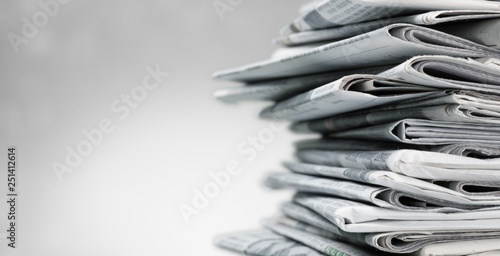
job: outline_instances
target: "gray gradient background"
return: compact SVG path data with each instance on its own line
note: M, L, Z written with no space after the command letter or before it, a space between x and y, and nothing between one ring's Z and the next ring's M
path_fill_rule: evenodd
M260 103L225 105L212 99L211 94L215 89L231 84L210 79L213 71L267 58L275 48L270 41L281 27L295 17L297 8L304 0L244 1L220 21L210 0L128 1L90 1L74 0L62 6L58 14L15 54L6 36L10 32L20 34L23 17L31 18L40 8L37 1L9 1L1 1L0 43L1 57L0 85L1 150L0 190L5 198L7 147L12 144L18 146L19 214L18 250L7 248L5 239L0 238L0 255L234 255L213 246L212 239L218 233L256 228L259 220L276 214L277 204L289 197L289 193L269 192L259 184L264 172L271 169L281 169L280 162L292 158L291 141L297 138L286 131L275 135L274 139L252 162L243 164L244 171L187 226L178 210L179 203L190 203L195 188L199 189L210 180L209 171L222 170L229 160L245 161L235 150L241 142L268 126L267 122L257 119L258 111L266 104ZM53 161L64 162L66 145L73 147L84 138L81 130L97 128L101 118L112 118L116 127L73 173L65 174L63 182L59 182L51 166ZM109 107L114 100L141 83L146 67L157 65L171 75L155 90L122 122ZM7 205L3 199L0 205L0 234L5 236Z

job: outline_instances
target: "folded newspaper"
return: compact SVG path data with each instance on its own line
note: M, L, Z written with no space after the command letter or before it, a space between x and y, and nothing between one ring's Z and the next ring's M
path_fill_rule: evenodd
M401 80L372 75L349 75L333 82L280 102L263 110L260 115L262 118L287 119L297 121L313 119L337 114L379 106L387 104L400 102L417 98L423 98L431 96L437 89L405 82Z
M214 78L249 82L253 81L266 80L338 70L343 70L401 63L411 57L422 55L445 55L457 57L500 57L500 51L480 44L428 28L407 24L393 24L383 28L340 41L331 43L287 57L260 62L238 68L214 73ZM477 3L479 0L471 0Z
M446 56L417 56L406 61L396 67L382 73L380 75L404 80L411 83L415 83L432 87L446 89L460 89L476 91L487 93L500 94L500 75L498 69L477 61L470 59L455 58Z
M222 101L230 103L240 101L256 100L267 101L276 101L283 100L339 79L345 76L353 73L364 74L375 74L380 73L394 67L396 65L384 65L382 66L370 67L357 69L336 71L289 78L272 80L263 82L250 83L244 86L238 87L232 87L220 89L214 92L214 97Z
M312 210L325 218L346 232L363 233L422 230L429 231L465 231L488 230L500 230L500 210L496 209L491 210L485 209L473 210L465 212L456 212L450 213L406 211L383 208L351 200L342 199L333 197L299 193L294 198L294 202Z
M433 27L441 31L448 33L470 40L474 42L494 48L499 49L500 47L500 36L498 32L498 28L500 25L500 19L496 18L497 19L489 19L473 21L469 21L464 24L451 26L447 26L444 24Z
M373 170L385 170L394 172L417 178L429 180L468 181L500 181L500 158L488 159L479 159L440 153L416 150L404 150L370 151L335 151L313 150L300 150L296 153L298 158L307 163L317 164L331 166L357 168Z
M460 256L464 255L471 256L496 256L500 255L500 237L495 239L486 239L466 241L461 241L439 244L435 244L426 246L420 250L417 256Z
M330 134L330 137L346 139L377 140L390 141L412 144L423 145L447 145L457 143L467 143L500 145L500 124L484 124L460 122L435 121L431 120L415 119L404 119L395 122L379 125L360 128Z
M277 44L289 46L316 43L324 41L336 41L344 39L381 28L385 26L397 23L403 23L426 26L444 24L438 27L432 27L441 31L468 39L477 43L490 46L498 47L498 43L495 43L495 39L498 40L498 32L496 39L494 30L500 19L492 19L495 18L500 18L500 11L476 10L445 10L443 11L434 11L413 15L396 17L372 21L353 24L325 29L297 32L282 36L274 40ZM481 20L477 22L471 22L471 20ZM487 30L487 37L483 34Z
M265 118L273 118L288 119L294 121L300 121L321 118L353 111L366 109L384 105L395 104L404 101L392 109L414 108L449 103L465 103L473 111L477 111L495 116L498 109L498 97L489 94L500 94L500 74L497 69L475 61L443 56L417 56L390 70L383 72L379 76L361 75L351 75L296 96L280 102L262 111L261 116ZM457 89L470 91L445 92L432 94L430 93L439 89L444 90ZM470 116L474 113L466 112L461 114L456 112L455 116ZM381 76L393 79L394 80L384 80ZM418 90L427 94L417 94ZM450 94L460 94L451 98ZM447 103L442 100L449 100Z
M335 139L326 137L321 139L313 139L303 140L296 143L297 149L302 150L311 149L335 151L378 151L389 150L410 149L414 149L448 154L483 159L500 157L500 145L491 145L467 143L456 143L448 145L416 145L378 141Z
M422 187L417 188L409 186L405 188L413 188L413 191L405 192L390 188L331 178L320 178L307 175L293 174L273 173L268 175L265 181L266 185L274 189L292 188L300 192L316 193L334 196L372 204L380 207L399 210L430 212L464 212L468 209L473 209L486 208L491 205L500 205L500 198L491 198L491 200L471 200L472 196L461 195L456 192L439 186L431 183L426 186L434 190L426 191Z
M245 254L245 255L264 256L282 255L291 256L315 256L324 255L311 248L276 234L269 230L256 230L254 231L240 232L231 234L221 235L215 238L215 242L218 246Z
M291 227L281 224L270 221L265 221L264 226L269 229L276 233L284 236L293 240L298 241L327 255L346 255L361 256L366 255L381 256L383 253L377 253L365 248L342 242L343 241L329 239L329 236L325 237L325 233L321 232L323 236Z
M396 173L388 171L326 166L322 165L293 162L285 162L286 168L295 173L330 178L354 181L386 187L398 191L421 196L449 201L469 205L473 204L480 205L496 204L500 197L500 181L485 181L481 182L465 181L454 181L436 180L430 181L422 180Z
M500 97L496 95L491 95L469 91L457 90L445 90L426 97L417 101L413 100L383 106L366 110L309 121L294 123L291 127L292 130L299 133L310 133L314 132L323 133L330 133L363 127L384 124L404 119L425 119L439 121L483 123L500 124Z
M498 2L479 0L458 0L438 1L428 0L412 1L390 0L349 0L345 1L337 0L325 0L318 1L299 17L293 21L290 25L282 29L282 34L288 34L300 31L305 31L345 25L357 23L372 20L381 20L392 17L404 15L404 14L438 10L491 10L495 11L500 9Z
M299 205L291 203L287 203L282 206L281 210L287 216L283 217L277 217L274 221L279 224L287 226L293 229L303 231L308 233L333 239L347 242L353 245L370 246L384 252L402 254L406 254L422 250L431 245L441 243L448 243L454 241L478 240L496 238L500 238L500 232L494 230L458 231L435 231L431 232L427 231L403 231L389 232L367 233L355 233L345 232L320 215L313 211ZM287 233L277 231L287 237ZM268 225L267 227L274 231L273 227Z

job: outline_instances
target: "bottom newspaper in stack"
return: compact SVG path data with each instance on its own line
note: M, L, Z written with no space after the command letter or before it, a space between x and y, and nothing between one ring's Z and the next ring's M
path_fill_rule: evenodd
M298 157L302 162L285 163L290 173L270 173L265 180L267 186L278 189L291 188L298 191L291 202L281 206L281 216L263 222L264 230L231 234L219 236L216 241L220 246L242 252L249 255L349 255L354 256L400 254L423 255L500 255L500 197L500 159L478 159L435 152L406 149L402 150L365 151L362 142L349 144L344 140L336 144L329 140L330 145L351 145L350 151L315 149L322 141L309 141L298 143Z

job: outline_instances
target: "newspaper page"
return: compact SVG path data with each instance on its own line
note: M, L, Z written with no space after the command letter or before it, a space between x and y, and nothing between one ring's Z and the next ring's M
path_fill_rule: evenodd
M417 178L431 180L466 181L500 181L500 173L499 169L500 163L500 158L488 159L479 159L433 152L402 149L404 150L378 151L335 151L313 150L298 150L297 157L304 162L308 163L332 166L377 170L386 170Z
M277 103L274 105L264 109L259 115L263 118L270 118L285 119L295 121L309 120L348 112L402 101L431 95L437 90L432 88L406 83L399 80L380 77L372 75L350 75L307 92Z
M312 210L330 221L346 232L363 233L392 232L396 231L400 232L407 231L423 230L428 231L462 231L489 230L496 230L500 229L500 220L499 216L500 210L479 210L464 212L449 213L427 212L403 211L384 208L369 205L358 202L332 197L326 197L299 193L294 198L294 202Z
M425 146L423 149L431 151L461 156L476 158L484 159L493 158L500 158L500 146L496 145L484 145L480 144L460 143L456 143L456 144L436 146Z
M418 149L418 147L410 145L405 145L400 143L396 143L380 141L353 140L333 138L324 137L319 139L306 139L295 142L294 145L297 150L303 150L314 149L318 150L341 151L371 151L394 150L403 148L406 149Z
M375 74L380 73L394 67L396 65L381 65L383 66L370 67L358 69L344 70L296 77L254 83L250 83L244 86L236 87L232 87L220 89L214 92L214 97L224 102L231 103L239 101L253 101L257 100L264 101L278 101L283 100L315 88L329 83L351 74Z
M321 46L325 44L323 43L313 43L311 44L303 45L288 47L280 47L275 50L274 51L271 55L270 59L279 59L288 57L296 55L301 53Z
M499 182L442 181L433 181L431 182L410 177L388 171L336 167L293 162L286 162L285 165L291 172L334 179L338 179L354 181L376 185L411 194L453 202L466 205L498 205L500 198L499 189Z
M242 253L246 255L263 256L319 256L324 255L307 246L301 244L293 241L275 233L269 230L257 230L244 232L221 235L215 238L215 243L220 247Z
M426 246L419 251L415 256L462 256L469 255L480 256L493 255L497 256L500 249L500 238L490 239L468 241L452 242L451 243L435 244Z
M454 155L483 159L496 158L500 158L500 146L496 145L464 143L457 143L446 145L415 145L382 141L374 141L360 140L336 139L328 137L326 137L319 139L308 139L299 141L295 143L295 147L299 150L304 150L311 149L333 151L376 151L391 150L408 149L421 150Z
M436 231L432 232L420 231L391 232L375 233L362 233L356 234L363 242L357 241L353 244L359 244L362 246L371 246L382 251L392 253L411 253L416 251L425 246L438 243L447 243L457 241L464 241L490 239L500 237L500 231L493 231L480 230L476 231L468 231L464 232L456 231L451 232L443 231ZM279 217L274 220L275 223L297 230L335 240L341 240L345 238L339 237L335 234L316 226L288 217ZM272 230L283 235L288 237L287 233L274 230L272 226L267 226ZM343 233L349 236L356 233ZM318 218L324 218L316 214Z
M265 179L266 186L274 189L293 188L299 191L334 195L336 196L375 204L382 207L392 207L387 202L377 199L377 196L381 193L387 190L386 188L347 181L320 178L312 176L286 173L269 173Z
M313 132L326 133L334 133L363 127L380 125L398 121L399 120L418 119L423 120L442 121L450 123L468 123L472 125L482 126L484 124L491 124L500 125L500 111L483 109L479 109L475 107L455 104L449 104L447 105L433 106L417 108L412 108L396 110L386 110L380 111L374 110L370 112L356 113L348 114L305 122L296 123L292 125L291 129L296 132L301 133L309 133Z
M420 231L394 232L374 233L368 234L366 238L369 244L381 250L394 253L412 253L422 248L422 247L434 244L447 243L458 241L474 241L484 239L500 238L500 232L496 231L480 230L475 231L436 231L432 232Z
M476 58L475 61L477 61L486 65L490 67L494 68L499 71L500 71L500 59L494 58Z
M301 31L305 31L325 28L357 23L365 21L382 19L397 16L401 16L408 13L421 13L426 11L443 10L499 10L500 6L497 2L470 0L459 0L437 1L428 0L412 1L390 0L325 0L316 4L316 7L303 14L288 26L282 29L281 34L288 34Z
M351 243L349 240L344 237L333 232L331 232L323 228L317 226L311 225L301 221L288 217L284 215L280 215L271 219L265 220L264 219L263 223L270 222L273 224L279 224L313 234L330 239L350 243L352 244L365 245L358 242ZM327 220L323 218L324 221L330 225L336 226Z
M500 250L495 250L497 251L492 251L480 253L476 253L467 255L468 256L496 256L500 255Z
M447 33L462 37L477 43L496 47L488 39L494 38L492 33L487 37L483 35L479 36L471 36L475 34L480 35L479 33L474 33L474 31L485 31L484 27L488 27L487 32L493 32L494 23L485 23L478 30L479 23L473 23L478 25L472 26L468 24L473 20L480 20L496 18L500 18L500 11L488 10L445 10L443 11L433 11L415 15L396 17L365 22L324 29L298 32L282 36L274 40L275 43L282 45L290 46L314 43L325 41L337 41L375 30L391 24L400 23L404 23L427 26L446 23L445 25L434 28ZM463 36L463 32L456 25L461 27L466 26L469 33ZM446 29L450 27L454 29Z
M420 145L437 145L461 143L491 144L494 146L500 144L500 125L496 124L456 122L451 122L430 120L418 119L405 119L386 124L365 127L332 133L328 135L335 138L349 139L372 140L392 141L397 142Z
M272 173L267 176L265 182L268 187L276 189L292 188L299 192L303 192L325 194L338 197L370 203L382 207L392 209L412 211L447 212L461 212L470 209L475 209L495 204L500 205L498 198L488 201L474 201L466 199L465 196L453 196L449 193L446 198L433 196L428 196L430 193L415 194L393 190L389 188L330 178L320 178L312 176L286 173Z
M470 59L455 58L447 56L417 56L408 60L394 68L379 74L382 76L397 78L413 83L439 88L448 89L462 89L483 92L489 94L500 94L500 73L498 69Z
M289 202L282 205L280 209L283 214L287 217L319 228L328 232L331 232L332 236L336 236L337 240L341 239L352 244L366 244L365 238L367 234L363 233L350 233L342 230L337 226L328 220L317 213L307 208L292 202ZM278 218L278 221L284 224L289 223L283 221L283 218Z
M327 255L339 255L362 256L382 256L382 254L371 250L354 245L335 240L333 240L314 234L297 229L292 228L282 224L277 224L270 221L267 221L263 223L265 227L270 229L274 232L296 241L298 241Z
M480 109L485 109L493 111L497 111L500 105L499 102L500 96L489 93L483 93L467 90L441 90L423 99L416 98L403 102L378 107L373 109L374 111L395 110L399 109L416 108L452 104L464 105L474 107Z
M500 48L500 35L498 32L498 28L500 25L500 19L489 19L485 20L471 21L460 25L456 24L452 26L448 26L442 25L436 27L438 30L458 36L481 44L498 49Z
M496 196L494 197L500 196L500 182L482 182L460 181L432 181L441 186L446 187L453 190L465 195L476 196Z
M500 205L500 198L491 198L491 200L481 200L477 197L473 200L465 195L461 195L455 191L440 192L447 189L442 188L438 188L434 191L424 191L424 193L414 193L423 188L415 189L411 192L405 192L385 187L370 185L363 183L349 181L332 178L321 178L308 175L304 175L285 173L270 173L265 180L266 185L271 188L278 189L290 188L299 192L318 193L369 203L380 207L399 210L412 211L445 212L464 212L471 209L475 209ZM437 186L429 183L429 187Z
M437 89L450 89L473 90L466 96L460 96L462 102L468 99L473 100L467 104L472 111L487 113L491 116L498 116L498 96L489 96L488 94L500 94L500 72L496 69L476 61L444 56L417 56L394 68L379 75L397 79L401 79L409 83L426 86ZM351 85L357 79L364 82L361 78L368 79L369 76L352 75L336 81L278 103L262 111L262 117L275 117L297 121L307 120L335 115L352 111L384 105L396 104L399 100L388 100L410 89L401 87L401 84L391 86L376 76L372 77L375 82L368 86L365 82L362 86L358 81L356 86ZM426 104L415 96L412 103L421 105L428 104L435 104L451 97L442 94L443 98L439 98L437 92L433 97L429 94ZM373 100L363 105L368 100L356 101L353 97L360 96L358 92L368 93L373 97L379 96L377 100ZM454 115L465 118L474 119L473 114L469 112L461 113L457 109ZM406 102L408 108L416 108ZM457 94L462 93L458 90Z
M352 129L361 127L384 124L404 119L424 119L440 121L467 122L487 123L500 124L500 97L496 95L490 95L470 91L456 90L446 90L448 91L436 93L442 97L435 97L435 95L430 95L419 101L407 101L359 111L310 121L294 123L291 127L292 130L299 133L309 133L314 132L325 133L329 133Z
M408 24L394 24L374 31L336 42L331 43L288 57L260 62L233 69L218 72L214 73L214 78L246 82L266 80L338 70L393 64L399 64L413 56L424 55L446 55L458 57L500 57L500 50L495 49L485 46L435 30Z

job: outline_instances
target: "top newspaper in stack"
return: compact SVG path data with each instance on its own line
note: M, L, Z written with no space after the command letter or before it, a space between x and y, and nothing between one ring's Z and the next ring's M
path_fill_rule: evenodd
M500 6L499 2L489 1L465 0L452 0L442 1L426 0L412 1L390 0L324 0L320 1L314 1L302 10L302 14L289 25L280 31L283 34L289 34L301 31L313 30L339 26L362 22L372 20L378 20L396 16L400 16L407 14L439 10L499 10Z
M234 69L214 73L215 78L247 82L303 75L322 72L394 64L399 64L414 56L423 55L445 55L457 57L500 57L500 50L495 49L435 30L408 24L393 24L380 29L340 41L331 43L287 57L260 62Z
M341 40L381 28L388 25L398 23L405 23L424 26L430 26L439 30L477 42L492 47L499 48L500 44L498 36L498 30L500 11L490 10L445 10L443 11L432 11L424 13L406 16L402 16L352 24L339 27L335 27L317 30L298 32L282 36L274 40L277 44L289 46L308 44L326 41L332 41Z

